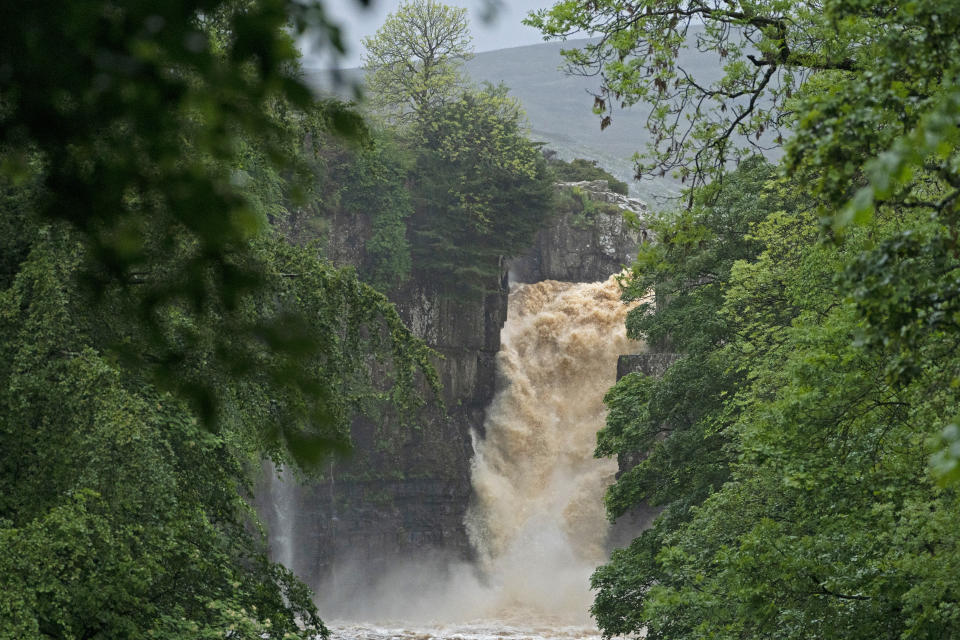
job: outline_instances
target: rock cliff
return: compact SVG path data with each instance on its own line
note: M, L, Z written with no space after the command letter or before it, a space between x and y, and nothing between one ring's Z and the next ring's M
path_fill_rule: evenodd
M530 250L518 257L507 261L511 280L526 283L553 280L573 282L591 282L603 280L632 262L635 257L638 244L647 239L647 231L640 226L647 213L646 205L641 201L611 191L606 180L560 183L556 184L558 205L557 212L549 226L539 231Z
M487 295L462 300L443 295L429 278L415 277L390 295L407 325L443 357L436 364L443 386L444 412L435 407L425 411L413 425L404 427L391 415L356 420L352 431L356 450L352 459L330 462L321 479L303 484L279 481L274 474L266 473L256 492L258 508L270 531L271 550L317 590L332 586L341 594L363 589L366 581L389 566L393 559L437 551L464 559L471 554L463 522L470 498L471 431L482 431L485 410L496 390L495 358L500 348L500 332L507 316L508 276L527 283L542 280L601 281L632 260L645 231L624 221L624 211L636 217L646 212L643 203L608 191L605 181L558 184L561 207L550 226L538 233L534 246L522 257L502 264L500 279L486 284ZM333 220L327 240L328 254L335 262L361 267L365 258L363 244L371 226L364 216L340 216Z

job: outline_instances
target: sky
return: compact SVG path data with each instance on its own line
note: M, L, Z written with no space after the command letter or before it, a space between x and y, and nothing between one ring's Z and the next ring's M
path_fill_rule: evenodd
M444 0L445 4L462 7L468 9L474 48L478 52L539 43L543 41L540 31L520 24L530 10L548 8L553 5L553 0L499 0L496 14L490 22L484 22L482 17L492 0ZM369 6L364 8L358 0L324 0L324 7L329 16L341 25L348 50L346 58L341 60L340 66L346 68L360 66L363 49L360 39L374 34L389 14L395 11L400 4L400 0L370 0ZM304 45L305 55L304 66L308 68L330 68L330 61L322 57L311 53L308 46Z

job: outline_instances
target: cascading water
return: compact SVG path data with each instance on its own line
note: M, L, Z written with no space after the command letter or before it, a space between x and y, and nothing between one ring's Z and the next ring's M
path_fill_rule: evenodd
M505 384L489 408L484 438L476 441L472 477L476 500L468 516L468 531L499 602L500 613L557 619L566 622L588 622L589 574L604 560L607 527L602 498L617 469L616 461L593 458L597 432L603 425L606 413L602 398L615 381L618 354L634 351L637 345L626 338L624 325L627 308L620 300L619 288L614 277L602 283L566 283L551 281L516 286L510 296L508 320L502 332L498 368Z
M602 498L617 469L616 461L593 458L596 434L604 423L603 395L615 383L617 355L636 351L638 345L626 338L624 324L628 307L622 303L616 278L596 283L568 283L552 281L514 285L510 293L508 319L502 331L498 366L500 389L489 408L483 436L474 435L475 456L471 475L476 498L467 516L467 529L478 556L479 569L448 565L433 579L422 581L429 570L422 566L408 567L384 581L369 610L381 620L395 618L433 622L427 626L333 625L337 638L389 638L422 637L490 638L508 634L516 638L583 638L598 634L591 630L588 610L591 600L588 576L605 559L607 526Z
M267 461L264 466L264 477L267 484L268 503L270 507L270 513L266 516L271 525L271 531L270 542L272 559L293 571L296 571L295 557L294 524L295 493L296 487L295 481L287 478L288 473L282 470L278 470L272 461Z

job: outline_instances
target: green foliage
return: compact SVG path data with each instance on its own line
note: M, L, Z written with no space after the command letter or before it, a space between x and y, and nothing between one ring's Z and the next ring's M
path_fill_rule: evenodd
M930 561L955 566L956 537L939 529L934 513L956 509L956 494L935 489L927 472L925 441L938 430L934 426L953 403L954 392L939 386L935 370L905 386L892 386L882 372L891 354L882 350L865 351L850 339L858 323L856 310L835 287L823 287L845 263L862 250L866 234L859 234L838 251L827 244L796 252L792 235L783 233L783 222L774 219L765 235L766 251L755 264L740 263L727 302L727 312L754 321L731 344L731 356L750 354L749 382L734 401L743 408L736 420L728 423L742 450L732 481L706 501L688 526L675 530L657 554L663 577L644 605L659 638L669 625L673 637L772 635L776 637L941 637L956 634L955 595ZM773 306L800 311L791 324L772 333L767 322L770 285L776 283L783 299ZM758 360L756 345L779 344ZM903 544L908 540L924 540L927 545ZM805 226L815 230L816 222L810 218Z
M547 160L549 170L553 175L553 179L558 182L567 182L601 180L607 180L610 190L623 195L628 195L629 191L627 183L619 180L597 164L597 161L578 158L568 162L560 158L553 152L545 151L544 155Z
M795 106L803 116L798 119L797 134L788 146L788 167L795 171L809 171L811 186L834 204L846 204L829 213L826 220L839 230L853 222L866 222L880 203L927 206L949 225L955 217L960 161L958 157L960 94L957 60L960 45L955 37L960 21L950 4L932 0L904 3L903 10L877 12L867 3L828 2L825 6L825 18L842 27L841 34L851 34L859 50L871 56L864 61L862 71L825 77L813 90L803 92Z
M638 295L652 287L668 295L659 310L639 309L631 318L630 332L670 344L685 356L656 381L633 374L621 380L608 397L611 413L598 445L599 454L649 452L648 458L618 479L607 499L614 516L642 499L668 508L654 526L595 573L595 614L607 634L637 633L644 627L649 638L852 638L949 637L957 632L956 585L942 573L957 570L957 535L942 528L942 517L956 509L956 491L938 487L927 463L933 449L951 446L949 426L955 416L956 390L949 383L960 365L952 351L953 327L940 323L916 328L893 311L908 308L919 283L941 290L932 273L952 274L958 265L950 254L928 255L907 248L900 229L911 228L918 247L939 228L923 213L889 215L866 229L851 230L842 244L823 242L816 207L803 204L789 183L755 180L742 168L706 199L714 206L689 210L657 230L664 243L643 250L628 289ZM896 341L874 326L882 320L898 328ZM953 471L945 455L931 471L945 476ZM873 277L862 263L887 256ZM867 274L864 280L846 281L847 273ZM901 272L894 250L904 248ZM724 220L730 223L722 237L717 230Z
M358 115L339 102L316 103L299 76L294 38L312 23L335 50L342 50L337 29L325 19L319 3L230 1L97 3L66 7L40 2L0 10L0 334L0 634L0 638L120 638L309 637L327 635L305 586L284 569L269 562L250 506L249 476L265 456L309 468L348 446L350 421L365 407L384 403L403 415L423 403L424 384L438 390L426 347L412 336L384 295L321 258L316 247L294 246L281 237L303 208L326 211L334 198L313 184L329 185L325 162L332 136L347 134L368 155L374 180L384 166L396 200L398 179L378 153Z
M294 37L311 24L320 27L335 51L343 48L335 28L324 18L321 4L269 0L255 3L211 0L183 3L133 2L120 7L106 1L67 8L38 1L5 13L0 30L0 56L9 61L0 77L0 161L6 193L35 182L32 202L11 203L19 215L37 215L46 220L68 220L84 237L90 248L82 274L94 296L117 287L128 291L113 298L117 313L137 321L138 348L126 350L128 358L157 373L154 381L190 399L206 425L214 427L223 414L216 395L208 385L179 384L174 364L191 359L191 339L157 321L176 307L184 327L212 327L234 315L247 297L269 292L268 268L253 247L272 217L307 197L312 176L301 142L309 132L321 129L361 134L360 119L339 102L315 104L307 87L300 79ZM267 334L288 334L310 323L290 310L249 323L232 322L208 333L216 344L207 352L212 369L244 368L231 359L239 342L255 350Z
M389 15L376 34L363 40L366 51L363 64L367 72L366 83L373 106L395 121L404 122L413 119L422 119L445 102L454 98L464 85L461 70L462 63L473 56L466 9L448 6L436 0L409 0L401 3L397 10Z
M628 335L684 356L659 380L632 374L619 381L606 398L610 411L606 427L598 435L597 455L609 455L619 452L650 452L645 460L622 476L609 492L606 500L612 517L620 515L641 500L656 505L671 505L679 512L704 499L727 479L731 457L728 438L717 430L717 418L724 413L724 398L743 382L743 372L731 367L724 346L738 323L720 313L735 262L755 257L760 247L749 235L753 225L762 220L768 207L796 207L794 200L782 189L773 188L763 199L754 194L765 185L776 185L773 167L755 158L728 178L727 187L712 206L701 202L698 207L653 219L649 224L659 242L644 244L624 290L625 299L642 301L627 317ZM659 304L647 296L655 288Z
M217 637L230 627L252 639L265 632L308 634L324 631L307 591L290 574L267 561L261 540L251 534L254 517L242 496L249 495L248 474L264 454L308 467L349 446L351 418L369 403L388 403L396 411L407 414L422 403L419 370L437 390L426 348L409 334L390 302L347 270L335 269L310 248L294 247L272 232L251 242L247 251L267 287L237 299L232 307L214 307L199 323L185 302L154 305L149 326L164 334L161 341L143 331L143 319L126 312L151 293L150 281L166 277L165 262L139 274L145 285L110 285L93 300L81 277L93 251L87 237L62 223L47 223L22 204L35 201L26 187L5 202L2 219L20 221L9 264L14 276L0 294L0 452L0 480L6 488L0 500L0 592L0 613L14 622L10 637L85 637L96 632L107 637ZM189 387L202 387L219 407L215 433L201 423ZM258 341L229 340L230 353L218 353L225 343L219 332L256 333ZM279 216L285 211L265 187L258 198ZM172 245L168 259L175 263L190 246ZM175 344L176 353L157 351L156 344Z
M300 632L298 617L306 633L325 633L308 595L290 574L266 561L265 551L247 528L251 515L242 495L248 490L244 465L254 454L250 422L246 431L208 432L182 402L147 385L93 345L102 326L117 322L108 308L92 307L77 288L75 275L85 252L74 234L55 226L41 228L12 285L0 294L0 332L4 363L0 372L0 451L0 476L5 487L0 506L0 638L85 637L212 637L236 623L246 627L269 628L278 633Z
M363 280L384 292L405 283L411 272L410 247L407 238L407 219L412 213L411 195L406 182L410 168L406 152L386 133L376 137L372 147L350 155L348 159L336 172L336 178L342 187L340 204L347 213L365 215L370 219L370 235L365 243L366 259L361 271Z
M594 227L597 215L605 215L624 216L627 220L631 220L624 211L614 204L592 197L589 191L573 186L569 188L559 189L556 194L553 208L559 213L570 214L570 222L575 228L588 229ZM636 221L635 215L632 221Z
M537 147L525 135L523 115L519 105L506 95L506 88L487 85L483 90L466 92L460 98L441 107L417 127L417 164L414 175L415 211L410 225L415 268L429 273L450 291L469 292L483 291L499 280L502 257L514 255L526 249L550 212L553 198L551 183L545 162Z
M648 222L657 242L644 244L625 286L625 298L643 302L628 314L627 334L662 350L683 354L660 379L631 374L621 379L605 397L609 410L606 427L598 434L597 455L646 453L646 458L620 477L605 496L609 514L614 519L641 501L666 508L651 530L646 531L626 549L615 550L608 564L597 569L591 581L597 593L592 611L605 634L632 634L651 623L643 607L649 591L666 578L657 557L669 534L688 523L700 503L729 480L736 455L735 441L723 427L740 411L737 405L726 401L745 380L747 372L731 365L726 345L741 324L734 318L721 312L736 261L754 259L763 247L750 233L771 209L796 209L796 200L775 180L775 168L755 158L727 178L722 193L706 194L693 209L663 215ZM656 290L657 301L647 299L649 291Z

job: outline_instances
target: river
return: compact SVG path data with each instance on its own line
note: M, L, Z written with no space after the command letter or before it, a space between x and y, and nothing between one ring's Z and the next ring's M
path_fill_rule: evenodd
M331 637L336 640L573 640L602 640L599 632L591 626L569 626L544 623L539 625L486 620L467 623L432 625L413 625L400 622L377 625L370 624L338 623L331 624Z

